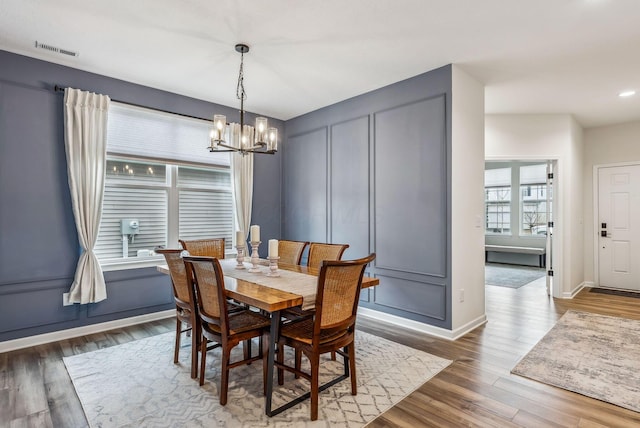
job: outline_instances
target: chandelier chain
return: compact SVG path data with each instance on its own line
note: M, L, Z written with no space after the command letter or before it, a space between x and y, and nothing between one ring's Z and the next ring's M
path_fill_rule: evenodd
M239 72L237 87L237 94L236 92L237 99L241 100L245 100L247 97L246 91L245 90L243 80L244 82L244 75L243 64L244 54L242 51L241 56L241 61L240 65Z

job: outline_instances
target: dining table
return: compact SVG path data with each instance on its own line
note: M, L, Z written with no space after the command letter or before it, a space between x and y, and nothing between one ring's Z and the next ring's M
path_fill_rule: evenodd
M272 410L274 366L275 355L282 310L300 306L303 310L312 309L315 305L315 298L317 286L317 278L321 270L310 267L278 263L278 276L267 276L271 271L267 260L260 260L259 265L260 272L248 272L253 264L244 262L241 269L236 259L219 259L224 275L224 280L227 297L261 310L270 315L270 345L268 351L268 366L265 405L265 412L267 416L271 417L285 410L291 406L284 405ZM364 276L361 287L367 288L379 285L379 278ZM165 264L157 265L157 270L162 273L169 274L169 267Z

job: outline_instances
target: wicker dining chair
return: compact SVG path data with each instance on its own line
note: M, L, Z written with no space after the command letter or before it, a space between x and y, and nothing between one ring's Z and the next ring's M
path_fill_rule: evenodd
M209 239L187 240L179 240L179 242L184 249L188 251L190 256L201 256L214 257L220 259L225 259L225 238L211 238Z
M200 368L200 385L204 384L207 351L218 347L222 347L221 371L220 404L225 405L227 401L227 397L230 369L258 360L263 359L263 392L266 393L267 358L263 358L268 351L270 318L248 309L229 313L222 269L217 258L185 256L184 260L187 270L187 276L190 282L195 283L195 288L198 295L198 312L201 327L200 348L201 357ZM261 347L257 356L231 362L231 350L240 343L249 341L255 337L262 337Z
M284 382L284 369L311 382L310 392L294 400L286 406L297 404L311 396L311 420L318 420L318 392L350 376L351 380L351 395L357 395L355 351L354 346L356 317L363 274L367 264L375 259L375 252L362 259L347 261L324 261L320 269L316 298L314 316L282 325L278 339L278 349L276 365L278 372L278 382L281 386ZM320 387L319 383L320 355L329 352L337 352L344 357L344 374ZM310 363L310 372L301 371L301 354L297 352L293 367L284 364L284 346L288 346L306 355Z
M187 332L191 332L191 377L196 379L198 366L198 355L200 331L200 323L197 311L196 299L194 289L189 279L181 254L185 250L181 249L154 249L156 253L163 254L169 268L176 307L176 332L174 354L174 364L178 363L181 338L182 333Z
M309 242L296 241L286 240L278 240L278 247L279 263L295 265L299 265L304 251Z
M312 268L319 269L324 260L329 260L334 261L341 260L342 256L349 245L347 244L331 244L313 242L309 244L309 251L307 261L307 266ZM282 310L282 317L287 320L294 320L312 316L314 310L307 311L303 311L298 307ZM336 356L332 351L331 358L335 361Z
M348 244L330 244L313 242L309 244L309 250L307 262L307 266L312 268L319 269L324 260L341 260L343 254L349 246Z

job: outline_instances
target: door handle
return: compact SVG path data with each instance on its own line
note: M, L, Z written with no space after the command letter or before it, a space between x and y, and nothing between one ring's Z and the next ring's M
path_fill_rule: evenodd
M603 230L600 232L600 236L603 237L609 237L608 232L605 230Z

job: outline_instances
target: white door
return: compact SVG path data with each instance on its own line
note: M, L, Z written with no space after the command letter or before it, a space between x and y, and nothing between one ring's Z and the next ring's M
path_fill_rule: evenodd
M601 287L635 290L640 290L640 164L631 166L605 167L598 169L598 191L599 205L597 237L599 245L599 283Z

